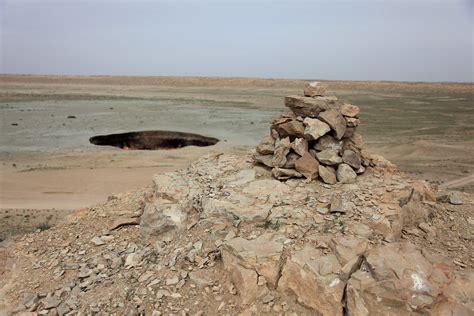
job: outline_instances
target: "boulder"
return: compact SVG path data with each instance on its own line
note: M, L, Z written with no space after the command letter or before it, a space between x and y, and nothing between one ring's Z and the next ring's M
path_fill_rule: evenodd
M337 139L342 139L346 131L346 121L344 118L341 114L340 110L336 108L330 110L322 112L319 114L318 119L319 119L325 122L335 131L335 135Z
M272 165L275 167L282 167L286 164L287 160L286 157L289 152L290 148L290 139L287 137L283 139L277 139L275 143L275 147L274 154L272 160Z
M314 97L316 98L308 97L304 97L292 95L285 97L285 105L293 111L296 116L316 118L320 112L329 110L329 109L337 107L338 102L336 97Z
M338 165L337 172L336 171L337 180L342 183L355 183L357 175L353 169L347 164L343 163L342 163Z
M266 155L273 154L275 148L274 143L275 145L275 141L270 135L266 135L259 144L256 149L257 152L262 155Z
M304 95L308 97L323 96L327 88L327 85L325 85L320 82L314 81L316 82L306 82L304 86Z
M189 192L190 188L189 183L181 177L174 173L167 173L161 174L154 175L153 180L154 187L155 191L155 195L164 199L175 202L179 201L186 197Z
M168 232L176 229L185 222L186 216L173 203L170 207L166 208L156 204L147 203L144 208L144 210L140 220L140 232L142 237L145 238L156 237Z
M349 117L357 117L360 111L359 107L348 103L343 103L341 107L341 112L344 116Z
M291 147L294 151L296 153L300 156L303 156L304 154L304 153L308 152L308 141L303 138L296 138L290 145Z
M306 117L303 122L304 126L305 126L304 133L304 137L311 140L315 140L319 138L329 132L331 129L329 125L317 119L313 119L308 117Z
M321 315L342 315L343 311L342 300L344 293L345 282L342 281L337 274L341 267L337 259L334 255L325 255L319 250L309 246L305 246L302 250L295 252L292 256L288 258L282 270L281 277L278 286L278 291L293 294L302 305L314 310L314 314Z
M319 140L315 143L314 148L318 151L322 151L328 149L335 151L338 153L341 151L342 147L342 141L336 140L333 136L329 135L325 135L318 139Z
M339 156L337 151L329 149L327 149L320 152L316 153L316 158L317 156L318 161L326 165L336 165L342 163L342 158Z
M346 295L347 309L350 315L413 315L417 314L432 315L471 315L474 307L474 290L472 274L468 275L461 275L455 278L452 266L438 257L415 247L410 242L382 245L368 252L359 269L352 273L347 285Z
M355 151L350 149L343 150L342 161L357 170L361 167L361 158L359 153Z
M295 162L295 169L304 176L308 179L313 180L317 178L318 176L318 169L319 165L318 161L314 158L307 152L304 155Z
M267 293L266 288L258 286L257 282L258 274L253 270L247 269L237 264L233 265L228 264L226 267L229 272L230 270L232 280L235 287L240 297L242 305L246 305L252 303Z
M279 241L276 241L278 236L274 236L271 234L264 234L253 240L248 240L241 237L237 237L225 242L222 249L222 254L224 266L228 271L231 267L230 266L237 264L247 269L255 271L260 275L263 276L270 286L275 287L279 278L280 264L280 260L283 250L283 243ZM257 283L257 279L255 277L255 284Z
M329 242L329 246L332 250L337 258L341 266L345 266L349 263L353 263L354 259L358 259L363 254L368 251L369 247L369 241L353 237L335 237Z
M323 182L329 184L336 184L337 181L335 169L329 166L319 165L318 168L319 175Z

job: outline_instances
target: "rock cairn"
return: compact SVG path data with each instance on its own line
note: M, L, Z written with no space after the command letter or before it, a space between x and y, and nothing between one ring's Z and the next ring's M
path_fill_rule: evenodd
M307 82L304 88L304 96L293 95L285 97L285 104L291 111L282 114L272 120L270 135L264 137L257 147L254 157L256 162L272 169L272 174L274 178L281 180L304 177L311 180L319 179L328 184L355 182L357 175L363 173L370 162L368 156L362 151L363 141L361 135L357 133L356 129L360 122L358 116L360 109L356 106L339 100L334 96L324 96L327 86L317 82Z

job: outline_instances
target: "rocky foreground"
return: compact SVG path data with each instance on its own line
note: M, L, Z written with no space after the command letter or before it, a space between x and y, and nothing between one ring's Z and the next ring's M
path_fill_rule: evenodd
M282 182L273 178L269 170L255 165L251 152L245 158L215 154L204 157L182 171L154 176L152 187L139 191L111 197L104 203L93 208L78 211L68 223L16 239L5 249L8 259L0 279L0 310L19 315L171 315L262 315L472 315L474 311L474 282L472 248L472 196L437 191L426 183L409 179L383 158L372 156L370 167L352 183L328 185L317 181L293 179Z

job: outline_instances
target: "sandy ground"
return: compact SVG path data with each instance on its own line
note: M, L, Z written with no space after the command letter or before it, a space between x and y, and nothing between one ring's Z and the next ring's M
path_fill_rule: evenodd
M285 95L302 93L302 81L235 78L99 77L60 77L0 75L1 138L0 143L1 232L4 236L25 228L34 229L44 223L53 224L71 210L92 205L115 193L136 189L148 185L153 174L182 168L200 156L211 151L242 153L253 147L268 131L271 118L284 110L283 99ZM387 82L330 82L330 93L359 105L362 109L360 129L370 150L384 156L398 165L400 169L420 178L448 187L474 193L474 84L391 83ZM218 145L204 148L192 147L163 151L126 151L114 148L92 146L88 141L91 136L112 133L155 129L192 132L221 139ZM27 221L26 214L34 214Z

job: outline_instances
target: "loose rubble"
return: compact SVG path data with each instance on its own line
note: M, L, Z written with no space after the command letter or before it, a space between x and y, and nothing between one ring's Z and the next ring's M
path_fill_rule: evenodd
M358 174L363 173L370 163L367 153L362 148L363 143L362 138L356 131L359 122L358 115L360 110L357 106L340 101L335 97L324 96L327 87L319 82L307 82L304 88L304 97L298 96L289 96L285 98L285 105L293 112L286 112L273 119L269 136L264 137L257 147L254 158L257 163L272 169L273 177L280 180L303 177L310 180L319 179L327 184L344 183L354 183Z

